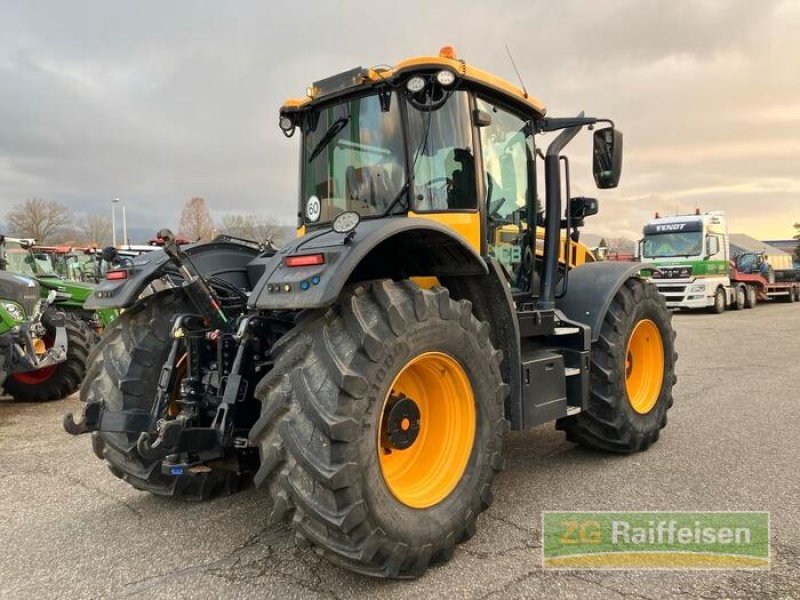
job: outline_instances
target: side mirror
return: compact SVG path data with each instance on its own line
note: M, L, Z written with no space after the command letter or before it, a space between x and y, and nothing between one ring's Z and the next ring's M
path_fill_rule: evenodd
M473 110L473 122L475 126L479 128L486 127L492 124L492 118L491 114L485 111L478 109Z
M608 189L617 187L621 174L623 137L621 132L611 127L595 130L593 137L593 173L596 185L601 189Z
M570 219L574 225L579 226L583 224L583 220L587 217L592 216L597 214L599 210L598 200L594 198L580 197L574 197L570 199L568 209Z

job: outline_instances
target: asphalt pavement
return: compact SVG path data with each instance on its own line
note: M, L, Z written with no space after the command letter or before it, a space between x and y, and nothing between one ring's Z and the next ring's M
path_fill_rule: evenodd
M73 438L61 429L62 414L81 409L77 398L37 406L0 398L0 598L395 598L475 598L540 597L614 600L618 598L800 598L800 401L800 305L778 304L740 312L675 314L679 357L674 406L660 441L645 453L622 457L587 451L570 444L550 425L506 436L506 470L495 480L495 504L480 518L477 536L457 548L454 559L411 582L381 581L365 578L333 567L296 539L288 526L267 526L270 503L264 491L253 490L205 503L187 503L154 497L135 490L113 476L92 453L88 436ZM772 560L770 571L554 571L541 568L540 521L543 510L754 510L771 512Z

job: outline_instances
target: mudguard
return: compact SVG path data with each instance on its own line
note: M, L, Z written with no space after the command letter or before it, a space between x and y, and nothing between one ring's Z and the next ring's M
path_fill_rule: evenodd
M363 280L385 277L397 279L419 276L433 276L482 275L488 272L486 264L464 239L447 227L429 219L397 217L361 221L352 235L337 233L329 229L311 233L294 241L267 261L263 277L254 288L249 303L252 309L304 309L324 307L333 304L348 281ZM304 267L287 267L284 262L287 256L299 254L324 254L324 264Z
M110 281L105 279L99 283L84 305L84 308L93 310L105 308L125 308L131 306L151 282L165 274L174 275L177 286L181 280L165 252L159 249L134 257L129 266L127 279ZM215 241L191 246L183 248L199 271L205 276L216 276L227 280L237 287L249 290L253 287L251 281L257 281L263 271L258 250L249 246L225 241Z
M644 263L609 262L599 262L584 264L571 270L569 274L567 295L556 301L556 308L560 310L570 319L591 326L592 342L597 341L603 320L615 295L630 277L640 277L642 271L655 270L655 266Z

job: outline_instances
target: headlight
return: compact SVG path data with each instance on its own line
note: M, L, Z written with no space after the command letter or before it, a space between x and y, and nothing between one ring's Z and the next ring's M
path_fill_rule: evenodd
M291 129L294 125L292 119L286 115L282 115L279 120L279 125L282 130L286 131Z
M279 126L282 131L286 137L290 137L294 134L296 126L295 120L290 116L285 114L281 114L279 120Z
M20 321L25 318L24 312L20 306L15 303L9 302L2 302L3 305L13 319Z
M690 293L697 292L701 292L705 291L706 287L705 284L695 284L690 287L689 290Z

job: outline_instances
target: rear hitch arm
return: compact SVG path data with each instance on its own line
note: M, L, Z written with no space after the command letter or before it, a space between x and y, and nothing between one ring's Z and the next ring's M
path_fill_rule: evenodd
M157 235L165 241L164 250L170 260L178 269L185 281L183 288L196 308L208 321L213 328L222 328L228 321L213 290L207 285L201 274L197 271L190 258L178 245L174 233L168 229L161 229Z
M97 430L102 410L102 406L100 402L88 402L84 407L81 420L77 423L74 419L73 413L70 412L65 415L62 423L66 432L75 436Z
M184 314L174 317L171 333L173 341L168 358L161 370L154 403L150 413L126 411L106 411L102 401L88 402L84 407L80 421L75 421L73 413L66 413L62 423L66 432L72 435L78 435L94 431L117 432L139 432L153 430L153 423L158 423L167 404L170 390L174 387L176 379L176 360L182 341L184 328L189 328L203 321L199 315Z
M41 327L38 320L28 324L24 323L20 326L19 335L23 338L15 343L15 350L19 363L16 369L17 372L27 372L36 370L63 362L66 358L68 342L65 326L65 314L60 312L51 317L51 324L57 329L53 344L41 358L34 351L33 335L32 328Z

